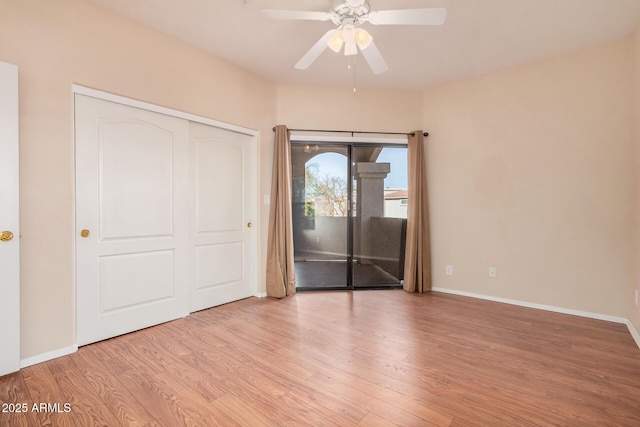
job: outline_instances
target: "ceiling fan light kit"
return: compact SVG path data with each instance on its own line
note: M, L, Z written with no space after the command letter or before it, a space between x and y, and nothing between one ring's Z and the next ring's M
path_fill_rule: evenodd
M331 38L328 43L328 47L336 53L340 52L343 46L345 47L344 52L345 56L353 55L357 54L357 48L364 50L372 43L373 39L371 35L363 28L354 28L354 26L350 24L346 24L340 28Z
M373 37L360 26L367 22L373 25L442 25L446 18L446 10L442 8L408 9L371 11L368 0L337 0L330 12L283 10L263 10L262 15L272 19L301 20L332 21L337 27L326 32L296 64L295 68L305 70L314 62L327 47L337 53L344 48L344 56L354 56L360 51L375 75L388 70L386 62L373 41Z
M366 49L372 43L373 39L372 37L365 29L359 28L356 32L355 36L357 45L362 50Z
M341 50L344 44L344 39L342 34L341 31L337 31L329 40L327 44L330 49L337 53Z

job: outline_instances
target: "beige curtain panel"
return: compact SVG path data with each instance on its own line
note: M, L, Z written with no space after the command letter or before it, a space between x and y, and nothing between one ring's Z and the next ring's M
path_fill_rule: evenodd
M294 256L292 218L292 204L290 144L289 131L285 125L277 125L275 131L270 213L268 229L267 260L266 288L268 296L279 298L294 294L296 290L294 268Z
M431 290L431 255L427 189L426 166L425 147L423 131L419 130L414 132L413 136L408 136L408 205L404 281L404 290L408 292L426 292Z

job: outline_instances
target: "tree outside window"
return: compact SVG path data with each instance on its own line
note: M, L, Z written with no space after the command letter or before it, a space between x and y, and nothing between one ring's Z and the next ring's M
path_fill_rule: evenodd
M318 161L305 165L305 216L315 216L346 217L348 209L347 200L348 200L346 179L339 176L326 173L322 175Z

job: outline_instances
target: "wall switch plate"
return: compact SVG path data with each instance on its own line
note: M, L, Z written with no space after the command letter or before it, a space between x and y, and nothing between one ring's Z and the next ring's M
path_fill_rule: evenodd
M446 265L446 270L445 268L446 274L446 275L451 276L453 275L453 266L451 265Z
M270 194L265 194L263 200L264 205L270 205Z
M489 267L489 277L493 278L497 277L497 271L496 267Z

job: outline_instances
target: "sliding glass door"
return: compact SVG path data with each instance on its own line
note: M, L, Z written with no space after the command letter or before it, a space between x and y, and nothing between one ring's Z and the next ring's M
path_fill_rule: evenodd
M372 144L323 144L293 143L292 148L292 161L293 219L296 281L298 289L340 289L398 287L402 285L404 265L404 253L406 229L407 189L407 146Z
M349 217L349 194L350 190L349 169L349 146L339 145L292 144L292 209L296 282L298 288L344 289L348 287L347 278L349 274L350 252L348 235L350 230Z
M401 285L403 278L407 207L408 203L407 184L407 148L403 146L399 147L371 146L355 146L352 151L353 163L353 190L352 194L353 208L353 263L352 282L354 287L377 287Z

